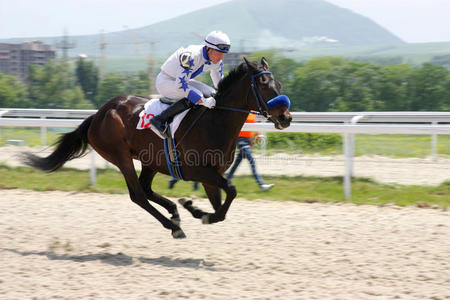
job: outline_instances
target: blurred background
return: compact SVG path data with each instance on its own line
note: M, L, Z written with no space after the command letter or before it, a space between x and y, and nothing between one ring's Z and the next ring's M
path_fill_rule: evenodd
M121 94L155 95L154 79L165 59L179 47L189 44L202 44L204 35L215 29L225 31L232 40L231 52L224 57L226 72L241 63L243 55L255 59L266 57L275 76L283 85L283 93L291 97L291 112L448 112L450 108L450 22L447 15L450 10L450 2L445 0L366 0L250 0L166 1L70 0L14 1L0 0L0 110L6 111L10 108L47 109L97 109L110 99ZM384 134L357 134L353 137L355 157L352 176L374 185L369 192L359 185L354 185L355 198L376 200L382 198L378 185L424 186L423 195L436 194L435 202L442 203L450 199L450 135ZM338 133L290 133L268 132L253 147L258 169L268 182L275 182L280 186L289 181L312 182L285 197L289 200L319 199L324 200L342 200L342 189L335 193L319 192L315 186L334 179L337 187L341 187L346 166L344 151L345 137ZM30 147L44 154L60 133L70 130L63 128L38 128L1 126L0 131L0 160L3 174L0 185L6 187L19 185L16 181L7 182L7 174L21 165L15 155ZM450 123L450 117L444 115L437 121L431 118L410 123L435 125ZM250 169L245 161L236 174L249 181ZM86 163L67 164L74 168L89 169L91 158L85 157ZM98 156L95 160L98 168L110 167ZM203 75L200 80L211 84L209 75ZM182 193L188 186L180 184L178 192ZM41 181L30 188L44 186ZM406 198L418 193L411 190ZM389 202L391 194L381 200ZM160 183L165 186L166 176Z

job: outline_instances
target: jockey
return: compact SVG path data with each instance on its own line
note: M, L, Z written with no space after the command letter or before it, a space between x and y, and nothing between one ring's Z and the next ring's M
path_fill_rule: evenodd
M215 89L203 83L193 79L204 71L210 71L210 76L216 89L219 82L223 77L223 64L222 60L225 54L229 51L231 43L229 37L224 33L220 31L213 31L206 36L204 41L204 45L192 45L180 48L173 53L165 62L161 67L161 71L156 78L156 88L162 96L177 100L165 110L151 119L151 124L160 131L163 136L167 136L166 132L169 120L177 114L191 107L195 104L205 106L211 109L215 106L216 102L213 96Z

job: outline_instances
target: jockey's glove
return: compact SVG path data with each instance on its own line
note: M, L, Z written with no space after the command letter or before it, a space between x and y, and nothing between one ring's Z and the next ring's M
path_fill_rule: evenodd
M202 103L199 104L202 105L210 109L214 107L216 105L216 101L213 97L210 97L202 99Z

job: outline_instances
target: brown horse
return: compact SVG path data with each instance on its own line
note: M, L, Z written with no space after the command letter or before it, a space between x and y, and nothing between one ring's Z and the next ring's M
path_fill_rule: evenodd
M220 82L215 96L217 103L216 109L208 109L204 107L196 106L186 115L175 135L180 168L184 179L201 182L214 209L215 213L207 213L193 206L191 201L180 200L181 204L196 218L202 219L203 223L207 224L223 221L230 206L237 193L235 187L222 176L232 163L238 135L246 119L249 110L259 111L279 129L283 129L289 126L292 118L286 104L269 110L266 102L279 94L280 84L274 79L264 58L259 62L250 62L246 60L233 70ZM157 172L169 175L169 168L165 160L163 140L150 130L137 130L136 126L145 103L151 99L132 95L122 95L112 99L100 108L97 113L85 119L77 129L61 136L54 152L47 157L41 158L29 153L25 153L25 162L32 167L51 172L61 168L66 161L79 157L84 154L89 144L105 159L118 167L126 181L131 200L151 214L166 228L171 230L173 238L184 238L185 234L180 227L180 220L176 204L152 190L151 183ZM171 219L167 218L151 205L149 200L163 206L171 215ZM141 160L142 170L138 178L133 164L133 159ZM226 193L226 199L222 204L221 189Z

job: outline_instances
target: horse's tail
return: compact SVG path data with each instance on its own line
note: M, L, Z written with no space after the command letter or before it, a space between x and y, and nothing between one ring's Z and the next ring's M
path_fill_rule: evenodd
M86 119L73 131L60 136L58 140L55 144L56 146L56 150L46 157L40 157L30 153L25 153L22 158L22 161L26 164L32 167L45 171L51 172L55 171L64 165L65 162L80 157L85 153L88 146L88 140L87 133L94 116L94 114Z

